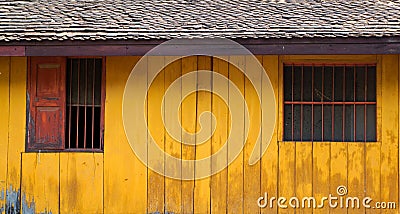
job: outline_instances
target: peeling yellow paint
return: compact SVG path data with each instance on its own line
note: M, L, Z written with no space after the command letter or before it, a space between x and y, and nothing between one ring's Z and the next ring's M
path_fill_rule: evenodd
M399 73L399 55L389 55L381 56L370 55L366 56L258 56L270 78L276 94L279 119L272 142L261 162L251 167L246 165L250 150L248 146L235 162L226 169L210 178L193 181L183 181L167 179L145 167L133 153L126 139L121 118L122 98L125 83L131 70L140 57L106 57L105 149L103 153L25 153L26 101L26 87L27 57L0 57L0 213L5 213L7 209L17 213L20 209L27 213L164 213L168 212L183 213L235 212L266 213L286 212L293 213L293 209L282 210L275 207L262 209L255 207L257 195L267 191L270 196L325 196L330 193L334 194L338 185L347 185L350 194L368 196L375 200L398 202L399 198ZM378 62L377 77L377 111L378 143L313 142L282 142L282 99L283 93L282 62ZM222 118L224 127L216 130L216 135L200 147L170 145L171 139L167 137L160 121L154 120L159 109L153 106L146 106L150 129L154 130L158 143L171 154L187 159L200 158L209 155L219 148L228 133L227 106L208 93L202 92L186 98L181 110L181 120L185 129L192 132L199 128L196 119L199 115L191 108L206 109L216 112L216 118ZM211 63L207 57L192 57L181 60L179 72L185 73L185 68L193 69L214 67L239 85L250 106L254 101L244 78L226 63L220 62ZM178 73L170 73L170 76L160 78L156 89L149 92L149 99L159 99L164 91L164 85L170 83ZM313 211L323 213L340 213L341 210L324 208ZM374 213L373 210L363 209L359 212ZM308 213L311 209L299 211ZM241 60L239 56L231 60ZM260 117L253 112L252 117Z

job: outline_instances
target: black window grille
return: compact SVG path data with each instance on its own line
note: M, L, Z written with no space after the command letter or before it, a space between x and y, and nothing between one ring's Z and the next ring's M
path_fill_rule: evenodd
M102 104L102 73L103 67L101 58L69 58L67 62L66 76L67 80L66 89L66 100L67 104L66 109L66 130L65 134L66 138L65 145L65 149L102 149Z

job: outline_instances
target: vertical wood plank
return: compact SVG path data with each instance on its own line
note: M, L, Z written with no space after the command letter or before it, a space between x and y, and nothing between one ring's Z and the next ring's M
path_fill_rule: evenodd
M276 122L274 133L271 139L271 142L267 150L263 156L261 160L261 193L267 192L270 197L278 197L278 133L279 125L280 118ZM279 61L278 56L262 56L262 62L264 69L268 76L270 80L275 93L275 98L276 100L275 105L275 109L278 110L278 101L279 83L281 82L278 77L279 73ZM262 209L262 213L277 213L277 209L276 205L271 208L268 203L266 208ZM263 142L269 139L265 139L263 134ZM276 111L276 116L278 119L278 111ZM266 102L263 99L262 102Z
M103 213L103 153L60 153L60 213Z
M181 205L182 201L182 184L181 180L165 177L165 212L174 213L182 213ZM170 129L179 129L173 132L180 132L180 136L175 136L179 138L179 142L175 141L169 134L168 132L165 132L165 152L177 158L182 159L181 146L181 135L180 128L172 125L174 120L179 120L178 115L173 115L168 111L172 111L173 105L169 105L165 104L163 114L165 114L164 119L165 117L164 125ZM181 68L182 64L180 59L172 62L165 67L165 77L164 81L165 89L168 89L171 84L178 78L181 76ZM170 89L169 93L172 93L181 100L181 86L174 91ZM173 171L179 171L182 169L180 165L179 168L175 168L175 166L171 166L166 160L165 167L172 167L164 170ZM165 61L174 60L174 57L170 57L166 56ZM180 84L181 84L181 80L177 80ZM181 112L179 110L179 115Z
M330 172L330 193L335 196L337 196L337 188L340 186L345 186L349 188L351 188L351 187L348 183L348 157L352 157L348 155L348 149L347 142L338 142L336 143L331 143L331 149ZM342 209L337 207L338 208L334 208L329 211L332 213L342 213L345 211Z
M244 96L248 107L249 113L249 118L245 118L245 120L249 119L249 124L245 124L245 129L249 128L248 138L244 141L246 142L243 150L244 178L244 188L243 193L244 207L243 209L244 213L259 213L259 208L257 204L257 199L261 196L260 189L261 178L260 173L260 164L259 160L255 165L250 165L249 162L250 157L254 149L255 152L261 153L261 147L255 148L256 143L261 129L261 113L260 109L261 107L259 99L257 92L254 88L262 88L262 72L261 67L258 67L252 60L253 56L245 56L245 72L249 75L253 75L248 71L255 71L254 76L250 76L251 79L257 81L252 82L245 75L245 84L244 82L245 92Z
M12 57L10 61L10 98L9 103L10 101L9 126L8 156L7 188L13 191L19 191L21 175L21 154L24 150L25 146L26 108L26 88L27 66L27 61L26 57ZM6 202L11 206L16 207L18 202L14 201Z
M382 57L381 55L377 55L376 58L377 63L376 70L376 103L377 101L376 108L376 116L377 122L376 120L377 128L376 136L377 138L377 142L382 142L382 103L383 105L382 98Z
M242 213L243 211L243 174L243 151L241 151L237 158L228 166L228 184L227 207L227 213ZM238 89L244 96L244 74L232 64L235 63L244 67L245 60L243 56L230 56L229 59L230 62L229 67L229 78ZM235 106L231 105L233 99L240 99L233 96L231 91L233 90L229 89L229 102L230 108L235 108ZM236 139L242 141L244 144L244 129L242 133L234 133L238 136L243 136L243 139ZM244 125L244 121L230 121L230 123L238 123ZM232 147L228 147L228 153L232 153L231 152Z
M196 129L196 107L197 93L193 93L187 96L186 96L182 103L181 109L182 113L182 126L187 132L191 133L195 133ZM187 181L182 181L182 213L193 213L194 203L194 180L189 180ZM197 56L190 56L182 59L182 75L186 74L193 71L197 71ZM195 150L194 146L184 145L183 143L182 148L182 159L187 160L195 160ZM196 85L196 79L194 76L189 80L182 79L182 84L192 84ZM183 135L182 139L184 142L188 140L187 136ZM194 177L194 167L193 169L189 169Z
M400 203L400 164L400 153L399 142L397 145L397 149L398 151L397 156L398 154L397 163L398 166L397 171L397 177L399 181L397 184L397 192L398 190L397 199L396 208L398 213L400 209L399 207L398 207ZM398 141L400 137L400 98L400 77L398 76L398 115ZM400 72L400 54L397 54L397 73ZM379 59L381 59L380 57Z
M317 206L321 204L321 198L329 196L330 192L330 162L331 164L330 155L330 143L320 142L314 142L313 145L313 195L317 202ZM329 207L325 200L323 208L314 209L314 213L322 213L324 214L329 212Z
M399 78L399 62L398 55L383 55L382 58L382 136L381 159L381 201L388 202L398 202L399 197L398 192L398 173L399 169L398 164L398 147L399 133L398 126L399 120L393 118L398 118L399 114L398 115L399 107L398 109L399 100L398 96L399 92L398 84ZM386 209L381 211L384 213L389 213L394 212L394 210Z
M106 91L105 114L104 152L104 213L142 213L146 212L147 194L147 184L146 179L147 169L145 165L140 162L134 154L126 138L123 125L122 119L122 100L124 88L129 75L134 66L140 57L106 57Z
M365 183L365 172L364 174L365 160L364 151L365 145L362 143L348 143L348 183L347 187L348 191L347 195L350 197L355 197L364 198L365 192L364 193ZM364 213L365 209L360 202L360 208L358 209L349 208L347 209L353 213ZM349 204L350 208L353 205Z
M147 182L148 170L147 166L140 161L134 154L133 156L133 170L131 170L132 176L131 180L134 188L133 191L136 193L132 196L134 197L135 205L130 204L134 212L142 213L147 211L147 205L148 201L147 196L148 185ZM137 61L142 60L144 61L140 65L140 67L137 67L134 71L139 70L148 71L148 58L135 57L131 62L136 64ZM147 79L147 72L141 72L140 74L142 79ZM147 87L147 83L143 82L144 84L137 85L138 89ZM145 102L145 108L144 112L147 113L147 101L143 101ZM141 133L143 137L147 135L148 140L148 132ZM138 101L133 98L133 103ZM142 100L139 102L143 102ZM148 156L147 159L148 161Z
M35 213L44 212L59 213L59 153L22 153L22 172L21 187L22 213L29 213L31 210Z
M10 57L0 57L0 101L1 99L0 106L0 116L1 120L0 127L0 213L4 213L5 203L5 192L7 188L6 184L7 176L7 169L8 163L7 165L8 139L9 132L8 134L9 122L10 103L9 94L10 90L9 86L10 76Z
M210 213L211 202L210 177L199 179L200 180L195 180L194 199L194 213ZM210 92L198 91L197 94L197 113L196 117L197 119L196 128L196 132L199 132L201 128L199 121L200 115L205 111L211 112L212 97ZM211 138L204 143L199 145L197 145L200 142L196 142L196 151L195 152L197 160L211 156ZM210 57L206 56L198 56L198 70L212 70L212 62ZM195 165L195 174L199 170L208 170L211 174L211 161L208 168L198 169ZM211 87L212 81L207 82L199 79L197 84L209 84ZM206 127L212 127L211 124L206 125ZM211 137L211 128L209 134Z
M278 186L278 197L286 197L287 200L295 195L296 183L296 161L296 142L280 142L278 146ZM283 122L282 118L284 117L283 106L279 104L283 102L283 82L283 64L280 59L278 67L280 72L278 76L279 80L278 103L279 101L278 115L279 119L278 126L278 134L279 138L283 138ZM286 208L278 207L278 213L294 213L294 208ZM284 205L288 206L288 202L286 201Z
M148 93L147 119L148 124L148 128L151 134L148 138L148 140L151 136L164 152L165 150L165 131L161 113L162 98L164 94L166 89L164 85L165 79L165 70L160 70L164 65L164 56L149 56L148 59L148 84L149 88ZM150 213L159 212L164 213L165 206L165 177L155 172L148 168L148 177L147 184L148 188L147 192L148 202L148 212ZM160 72L156 78L151 83L149 77L153 75L153 74L149 72ZM164 162L159 163L163 169L165 167Z
M279 197L285 197L287 200L281 204L287 207L281 207L277 208L279 213L294 213L294 209L289 206L288 200L292 197L297 196L295 195L296 183L296 170L295 172L296 166L296 144L293 142L281 142L279 145Z
M131 147L128 154L126 155L130 155L130 157L126 157L125 161L132 161L132 168L126 168L126 164L122 164L122 166L125 166L125 171L129 172L129 179L132 183L133 191L136 194L126 193L132 195L134 203L130 203L129 201L125 201L125 206L129 206L129 209L132 209L133 212L142 213L147 212L147 194L148 186L147 181L148 171L147 166L138 159L135 154L130 153L131 151ZM142 67L137 67L136 70L142 70L147 71L148 67L147 58L134 57L130 59L128 63L123 63L127 67L123 69L128 69L133 65L129 63L132 63L136 64L139 60L143 60L145 62L140 65ZM147 79L147 72L141 72L141 79ZM147 87L147 84L142 84L139 86L137 85L136 87ZM127 177L123 178L123 182L128 182ZM145 102L146 113L147 107L147 102L143 101L139 102ZM139 134L147 135L147 132L143 131L144 132ZM132 189L126 189L127 192ZM117 70L116 73L121 72ZM116 153L115 155L121 155ZM129 200L133 200L130 197ZM136 102L136 100L133 101ZM134 118L131 119L134 120Z
M217 120L216 129L213 135L212 140L212 153L214 154L226 143L229 132L229 115L230 117L229 109L226 103L217 95L213 94L212 101L212 112L215 116ZM227 169L225 169L211 177L211 213L226 213L226 205L227 201L226 197L227 193ZM218 58L214 58L213 63L213 70L218 73L228 78L228 62ZM220 91L220 96L228 96L228 80L222 84L213 84L213 91ZM226 157L225 160L217 164L222 164L227 165L228 157ZM220 90L216 90L218 86Z
M313 173L312 160L313 162L312 143L308 142L297 142L296 145L296 156L295 154L296 160L295 159L296 167L296 172L295 170L296 182L295 186L296 188L296 196L300 201L299 205L301 208L302 204L301 198L308 197L312 196ZM308 208L307 206L304 208L297 209L295 213L308 213L312 212L312 208Z
M382 134L382 99L382 56L376 56L377 63L376 76L376 99L377 103L376 108L376 119L377 139L377 143L370 143L366 144L365 159L365 165L366 163L365 172L365 186L366 196L371 198L375 201L381 201L381 156ZM380 213L380 211L373 209L366 209L366 213Z
M379 143L369 143L367 144L366 145L366 157L365 161L366 167L366 174L365 187L366 191L365 195L373 199L373 201L381 201L381 177L380 173L381 165L381 144ZM366 213L379 213L380 211L373 209L366 209ZM373 206L372 203L371 206Z

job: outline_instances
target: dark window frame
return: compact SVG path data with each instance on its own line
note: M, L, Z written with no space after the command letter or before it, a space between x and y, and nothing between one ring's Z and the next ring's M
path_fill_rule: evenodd
M90 56L77 56L69 56L67 57L28 57L27 64L28 64L27 75L27 108L26 131L25 151L28 152L95 152L104 153L104 131L105 109L106 85L106 57ZM68 75L67 66L67 61L71 59L101 59L101 94L100 124L99 148L67 148L66 145L69 142L66 142L67 122L66 114L67 108L66 96L67 90L67 79L66 75ZM62 60L63 64L61 66L64 70L64 78L63 80L65 85L63 93L65 93L64 97L65 101L63 104L64 111L63 122L64 130L63 128L64 135L63 133L62 145L56 148L48 147L48 148L40 146L36 147L31 147L37 142L34 142L33 137L35 136L31 126L32 118L32 101L31 96L33 88L32 87L32 74L33 66L32 61L41 61L45 62L50 61L51 64L54 59Z
M380 127L380 122L378 117L380 108L379 103L380 97L378 96L380 88L380 63L374 60L369 62L354 60L356 61L345 59L340 59L336 61L332 59L322 60L315 60L299 57L292 57L296 60L290 60L290 56L282 58L288 58L289 60L280 60L280 72L282 77L280 82L281 86L280 101L282 105L280 108L281 114L280 120L282 121L282 131L280 131L280 140L286 142L356 142L361 143L380 142L380 137L379 133ZM353 106L355 113L357 105L363 104L365 110L367 105L373 105L374 113L374 140L367 140L365 136L366 132L366 114L364 114L364 140L358 140L356 136L356 126L354 125L352 134L355 137L350 140L345 140L344 133L340 140L336 140L334 136L335 132L331 132L332 138L323 138L324 129L322 128L322 139L316 139L313 131L310 138L310 139L303 138L302 134L302 130L300 130L301 135L300 139L295 138L293 132L293 128L290 130L292 131L291 136L286 135L287 129L285 122L287 114L286 115L285 105L291 105L292 111L293 114L293 106L297 105L301 106L300 114L303 114L303 105L310 105L314 107L314 105L321 105L324 109L323 105L328 105L332 106L330 111L334 112L335 107L335 105L339 105L343 106L343 115L345 111L345 106ZM354 76L356 71L356 66L374 66L374 82L375 100L371 101L364 100L362 101L356 101L356 97L353 97L354 101L347 102L343 96L343 102L334 100L330 101L326 101L322 97L320 102L314 102L314 83L311 87L312 100L309 102L303 100L303 80L304 82L303 70L305 66L312 67L313 71L316 66L337 67L341 66L346 69L344 66L350 66L354 66ZM293 97L289 101L285 92L285 79L284 75L285 71L285 66L297 66L301 67L302 90L301 95L301 101L294 100ZM334 128L333 122L334 120L334 113L331 116L330 124L331 123ZM311 124L311 129L314 129L314 121ZM345 131L345 125L342 126L343 134ZM310 115L314 116L314 108L313 109ZM314 82L314 71L311 76ZM301 117L300 122L302 125L303 121L303 117ZM365 90L365 100L367 96L369 96ZM333 71L332 77L332 81L335 77ZM354 119L354 124L356 124L357 119ZM332 92L334 89L334 85L332 85ZM292 82L290 87L294 87ZM324 123L324 118L322 118L322 123ZM343 123L344 125L344 118L342 118ZM292 78L292 80L297 78Z

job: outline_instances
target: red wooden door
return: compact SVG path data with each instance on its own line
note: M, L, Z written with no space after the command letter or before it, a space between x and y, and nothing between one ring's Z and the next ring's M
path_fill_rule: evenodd
M28 97L30 101L30 108L28 122L28 150L47 150L62 149L64 148L65 116L65 101L66 97L65 88L65 72L66 62L64 57L31 57L30 72L28 76L29 86L29 90Z

